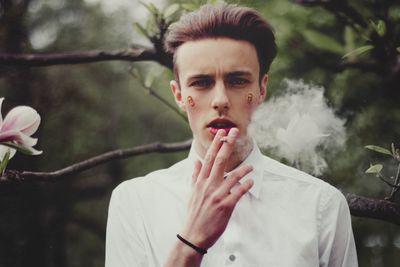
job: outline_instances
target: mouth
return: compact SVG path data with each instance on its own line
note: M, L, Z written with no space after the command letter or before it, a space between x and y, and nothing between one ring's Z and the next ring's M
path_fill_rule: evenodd
M218 118L210 122L207 126L207 127L212 135L216 135L217 131L221 129L224 130L226 135L228 135L229 132L232 128L237 127L236 124L229 120L225 119Z

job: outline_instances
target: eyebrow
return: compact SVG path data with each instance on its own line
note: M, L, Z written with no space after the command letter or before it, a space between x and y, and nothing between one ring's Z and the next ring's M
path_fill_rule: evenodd
M191 80L204 79L208 79L213 77L213 75L209 74L194 74L196 75L189 76L187 80L189 81Z
M228 72L227 74L223 75L228 78L240 76L245 76L249 77L250 76L251 78L252 74L252 73L248 71L234 71L232 72Z
M252 76L252 73L248 71L234 71L224 74L225 79L226 78L229 78L241 76ZM188 77L187 81L195 80L200 79L210 79L214 77L214 75L210 74L195 74L193 75Z

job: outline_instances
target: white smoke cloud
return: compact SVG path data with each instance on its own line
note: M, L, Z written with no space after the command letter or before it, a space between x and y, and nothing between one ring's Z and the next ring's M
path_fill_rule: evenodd
M275 157L284 158L298 168L315 175L321 175L324 170L327 166L324 156L327 151L333 151L345 144L346 136L344 124L344 120L335 115L334 110L328 106L327 101L324 97L324 88L317 85L307 84L300 80L293 80L285 79L282 84L284 85L284 93L270 99L263 103L254 114L249 128L250 132L261 148L273 149Z

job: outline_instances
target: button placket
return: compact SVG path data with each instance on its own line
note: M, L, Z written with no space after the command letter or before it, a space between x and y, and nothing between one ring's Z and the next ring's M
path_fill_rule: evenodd
M238 266L239 262L237 256L238 258L237 250L238 252L239 240L237 222L235 219L235 214L234 215L233 213L230 221L224 233L225 256L225 265L228 266Z

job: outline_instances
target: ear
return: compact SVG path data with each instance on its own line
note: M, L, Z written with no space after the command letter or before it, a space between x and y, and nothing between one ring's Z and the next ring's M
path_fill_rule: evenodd
M261 104L265 99L267 94L267 85L269 77L268 74L265 74L262 79L261 81L260 88L260 94L259 103L257 104Z
M170 83L170 87L172 92L174 96L175 101L179 107L180 107L182 111L186 112L185 104L184 104L182 99L182 95L178 82L174 80L171 80Z

